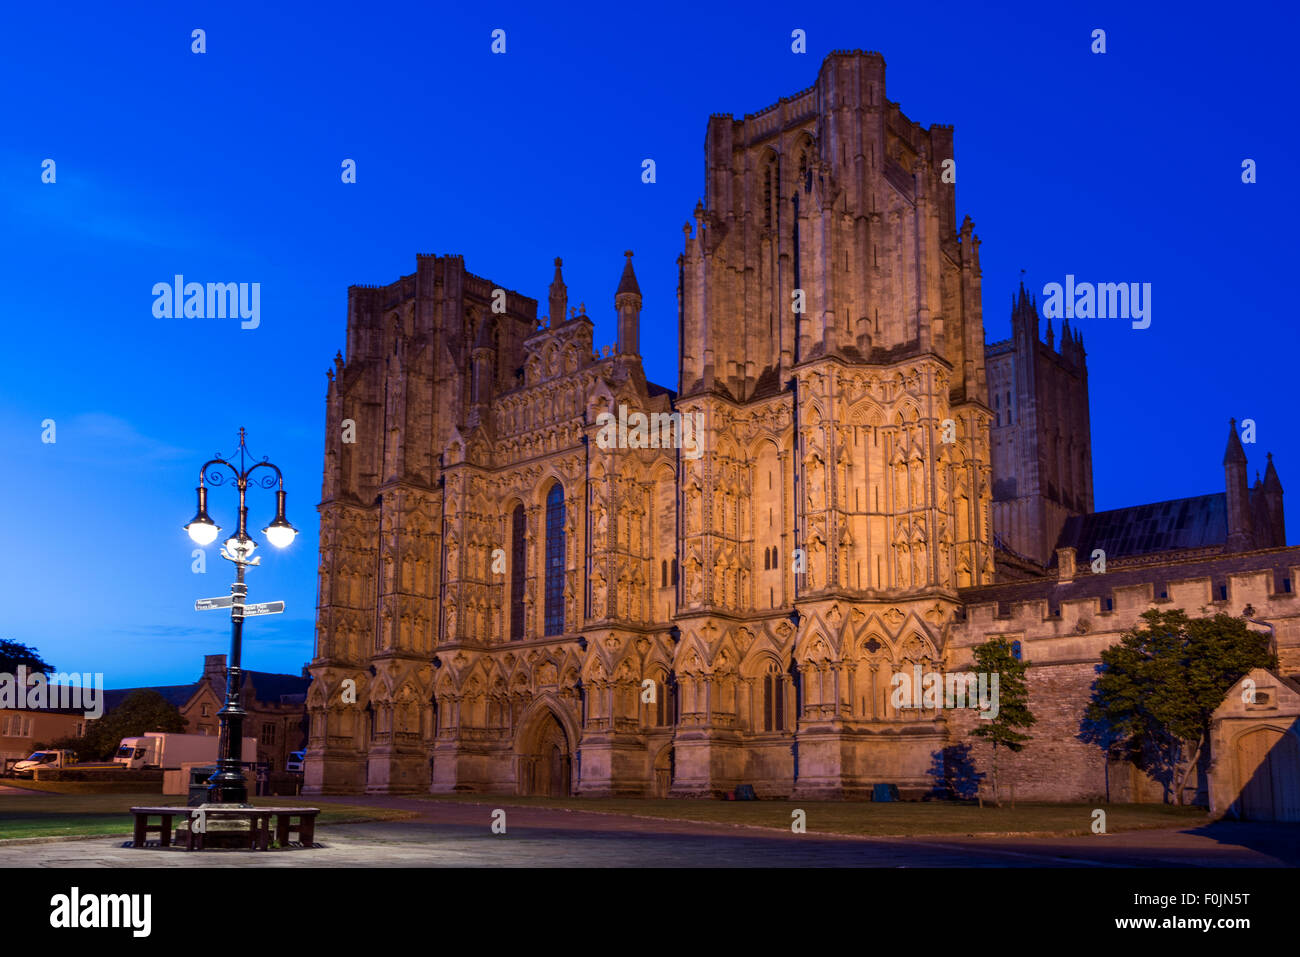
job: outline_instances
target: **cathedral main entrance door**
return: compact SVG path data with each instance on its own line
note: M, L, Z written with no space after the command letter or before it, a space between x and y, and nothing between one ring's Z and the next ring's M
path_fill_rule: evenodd
M518 784L520 794L556 797L566 797L570 795L572 761L568 739L558 720L550 710L545 710L536 717L532 728L522 737L519 759Z

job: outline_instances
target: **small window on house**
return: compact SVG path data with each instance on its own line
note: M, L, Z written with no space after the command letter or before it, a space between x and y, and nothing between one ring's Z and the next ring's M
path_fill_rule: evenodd
M1113 598L1107 597L1102 600L1102 607L1104 611L1113 611Z
M275 724L264 723L262 726L262 743L269 746L275 744L276 728Z
M1017 660L1021 660L1022 656L1022 651L1021 642L1015 639L1012 643L1012 655Z
M209 706L206 702L201 705L201 717L209 717L210 715Z
M1217 600L1224 601L1228 600L1228 590L1226 584L1220 584L1217 588Z
M671 562L671 584L675 586L678 582L678 561L674 558Z
M666 559L661 562L661 587L667 587L668 583L668 564Z
M770 570L770 549L765 548L763 549L764 555L764 570Z

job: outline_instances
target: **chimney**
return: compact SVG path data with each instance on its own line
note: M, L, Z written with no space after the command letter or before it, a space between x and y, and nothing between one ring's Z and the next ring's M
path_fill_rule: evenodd
M214 680L220 683L225 682L227 656L223 654L205 655L204 662L203 680Z

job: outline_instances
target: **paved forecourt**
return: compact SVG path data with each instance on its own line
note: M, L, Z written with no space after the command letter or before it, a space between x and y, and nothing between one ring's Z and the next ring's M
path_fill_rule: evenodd
M1300 827L1227 823L1191 830L1142 830L1110 835L1063 838L865 838L790 833L775 829L643 819L620 815L494 804L443 803L410 799L349 797L341 800L414 810L418 818L325 826L316 834L320 847L312 850L192 852L122 847L128 837L0 844L0 867L308 867L371 866L442 867L1040 867L1226 866L1271 867L1300 865ZM506 812L506 834L491 833L493 811L499 807Z

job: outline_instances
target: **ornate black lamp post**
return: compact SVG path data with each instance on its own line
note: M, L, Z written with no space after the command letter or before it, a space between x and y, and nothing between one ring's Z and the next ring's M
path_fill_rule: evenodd
M250 484L267 489L276 488L276 517L263 531L272 545L282 549L292 542L298 531L285 518L285 495L281 470L265 458L250 465L246 464L252 457L247 453L245 428L239 431L238 466L218 455L200 468L197 514L184 528L196 544L207 545L214 541L220 529L209 516L207 510L207 484L220 487L230 480L222 467L230 470L239 494L238 530L223 544L221 556L236 565L236 576L230 595L196 601L196 611L230 607L232 628L230 661L228 666L225 703L219 714L220 726L218 771L209 779L208 802L214 804L247 804L247 795L242 772L242 735L245 713L240 704L242 626L245 617L283 612L283 601L251 605L246 603L247 587L244 582L245 567L260 564L260 558L249 558L257 545L247 534L246 492ZM257 469L266 469L269 473L250 480Z

